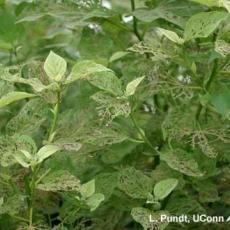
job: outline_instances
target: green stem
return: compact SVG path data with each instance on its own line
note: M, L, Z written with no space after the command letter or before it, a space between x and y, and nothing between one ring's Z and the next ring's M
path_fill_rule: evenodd
M53 109L53 115L54 113L53 119L50 130L48 136L48 142L52 142L54 137L55 131L57 125L59 112L60 108L61 99L61 95L60 91L58 91L57 96L58 99L56 104L55 105Z
M15 219L20 221L27 222L28 224L28 220L22 217L11 214L10 215L11 217Z
M36 188L38 183L48 174L50 170L47 170L41 177L37 179L37 177L41 164L39 164L31 168L31 180L29 186L30 187L29 200L28 216L29 228L27 229L32 230L33 228L33 224L34 198ZM54 114L50 129L48 135L48 142L52 143L54 136L58 120L58 116L60 108L61 98L61 86L60 89L57 93L57 102L54 107L53 110L53 114Z
M50 169L49 169L42 175L41 175L35 183L35 185L38 185L43 178L48 174L50 174L48 173L52 170Z
M205 87L206 91L209 91L212 83L214 81L216 76L218 72L218 62L217 58L214 62L211 74L207 82Z
M209 92L210 88L216 77L218 73L218 62L217 58L214 62L210 76L206 84L205 85L205 91L208 92ZM200 115L202 111L202 107L203 108L201 104L200 103L197 109L196 116L196 120L198 123Z
M143 41L143 39L138 30L138 24L137 20L135 16L133 16L133 31L136 36L137 37L139 41ZM135 0L131 0L131 9L133 13L135 10Z
M138 124L134 117L132 113L131 112L130 117L131 119L133 124L142 138L145 142L153 151L155 156L159 155L158 154L157 150L156 150L149 140L146 136L143 131Z
M34 199L34 195L36 187L36 178L38 170L38 168L34 167L35 168L31 167L31 176L30 189L30 193L29 210L29 215L28 213L29 217L28 216L29 224L29 230L33 228L33 213Z

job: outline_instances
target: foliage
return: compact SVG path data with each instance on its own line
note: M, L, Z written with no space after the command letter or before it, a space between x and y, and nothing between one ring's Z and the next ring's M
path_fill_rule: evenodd
M86 230L193 229L206 229L207 223L171 223L160 221L160 215L184 215L203 214L229 217L230 183L229 179L230 145L230 58L230 4L228 0L51 0L0 0L0 183L0 229ZM228 223L208 224L209 229L228 229ZM156 221L150 222L149 215Z

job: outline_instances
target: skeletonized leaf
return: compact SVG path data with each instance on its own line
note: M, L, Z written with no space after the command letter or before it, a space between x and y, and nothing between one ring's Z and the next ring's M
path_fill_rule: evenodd
M14 91L16 92L11 92L5 95L1 98L0 99L0 108L1 108L10 104L19 100L21 100L27 98L35 97L36 95L24 92L20 92Z
M6 135L8 136L0 136L0 164L1 166L6 167L10 166L16 163L16 162L20 163L24 167L28 167L29 161L21 151L22 150L26 151L30 153L35 153L36 151L36 144L32 138L28 136L24 135L18 135L10 136Z
M0 211L0 215L5 214L12 214L12 215L16 214L20 211L23 206L25 206L24 199L25 201L25 197L21 195L16 194L12 196L11 196L5 200L3 199L1 199Z
M33 98L26 103L17 114L16 116L15 116L7 123L6 128L7 133L11 135L15 133L22 134L30 135L38 130L39 128L44 122L47 118L47 112L49 108L45 102L40 98Z
M230 54L230 43L227 42L223 40L219 39L215 42L215 51L219 53L224 57L225 57Z
M126 87L125 95L128 96L130 96L134 94L138 86L143 80L145 77L144 75L143 77L139 77L139 78L132 80L134 81L129 82L127 86Z
M135 207L137 208L133 208L131 212L131 215L135 221L141 224L144 229L144 230L151 229L151 224L149 218L150 220L151 211L145 208L141 207Z
M196 38L203 37L207 37L217 28L220 23L228 17L228 13L226 12L216 11L212 11L210 12L203 12L196 14L193 16L188 20L185 28L184 37L186 41Z
M71 174L67 171L63 170L59 170L49 174L44 178L40 184L38 184L38 189L46 191L78 191L80 188L80 182L75 176Z
M44 160L52 155L58 151L62 149L58 146L54 145L45 145L47 146L43 146L36 154L36 159L37 159L36 163L40 163Z
M46 73L51 80L60 81L63 77L65 73L67 68L67 64L65 60L60 56L56 54L52 51L51 51L48 56L46 60L45 61L44 65L44 69Z
M57 140L53 143L58 146L62 149L68 151L79 151L81 149L82 145L81 143L77 142L74 141L70 139L70 140L63 138Z
M177 148L177 149L170 150L170 149L163 151L160 156L161 160L165 161L168 165L170 167L173 169L178 171L189 176L199 177L203 176L203 174L199 168L197 161L195 160L191 154L192 153L188 153L182 149Z
M16 75L9 75L11 76L3 75L2 74L1 78L6 81L16 83L20 83L25 84L31 86L34 91L39 93L46 90L53 90L57 89L58 86L57 83L54 82L48 85L44 85L38 78L32 78L26 79L18 76L18 74L14 74Z
M100 91L90 97L99 105L96 108L100 117L102 121L105 121L109 123L114 119L119 116L121 116L128 117L131 111L131 108L129 102L125 99L121 98L119 99L109 94Z
M129 167L131 168L128 168L121 170L119 180L118 187L128 195L133 198L138 199L147 199L152 191L152 183L150 178L140 171L135 169L136 168Z
M153 230L157 229L162 230L166 228L169 223L167 222L161 222L161 215L168 215L168 213L166 211L152 212L148 209L141 207L136 207L131 210L131 214L133 218L136 222L140 223L144 229L145 230ZM155 222L152 222L153 221Z
M175 188L178 184L178 180L173 178L169 178L171 179L166 179L159 182L155 185L154 190L154 194L157 199L161 200L167 197Z

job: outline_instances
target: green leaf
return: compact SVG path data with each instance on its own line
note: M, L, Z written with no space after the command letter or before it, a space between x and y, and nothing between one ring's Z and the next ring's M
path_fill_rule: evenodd
M124 141L124 142L116 144L115 144L111 146L107 149L105 151L103 155L102 156L102 161L107 164L114 164L119 162L128 155L132 153L132 152L136 147L138 144L139 143L134 143L130 141ZM102 193L104 194L103 191Z
M120 96L123 94L122 89L122 85L120 79L117 78L114 73L110 72L106 73L107 72L103 72L101 73L96 73L90 77L87 78L87 79L91 84L100 89L110 93L116 96Z
M24 167L27 168L30 166L30 160L25 156L26 155L22 153L24 152L16 152L14 155L14 157L19 164Z
M0 199L0 206L2 206L4 202L4 200L2 196Z
M175 196L173 193L172 196L168 201L166 207L167 211L174 214L175 215L181 215L185 213L188 215L191 215L203 213L205 214L206 213L206 209L202 207L200 203L191 195L186 195L186 196L179 194L181 193L177 194L175 192Z
M92 61L86 60L78 62L73 66L71 73L68 77L66 81L66 85L67 84L71 83L77 80L86 78L96 73L107 72L112 72L113 74L113 71L109 69L102 65L96 63Z
M134 11L134 16L138 19L145 22L151 22L159 18L160 18L160 14L155 12L157 12L157 10L153 9L155 10L140 9L136 9L138 10Z
M13 4L18 5L22 3L32 3L35 1L33 0L11 0L10 2Z
M91 196L95 193L95 181L94 179L82 185L80 190L81 194L84 198L87 198Z
M196 38L204 37L208 37L219 25L220 23L226 19L227 19L228 15L228 13L219 11L213 11L209 12L205 12L199 13L191 17L188 21L185 28L184 37L186 41Z
M65 60L63 58L56 54L52 51L51 51L45 61L44 65L44 69L46 73L52 82L53 80L58 82L62 80L65 73L67 69L67 64Z
M229 13L230 13L230 4L229 0L224 0L222 1L223 7L225 7L226 8Z
M101 63L107 63L109 58L116 50L114 46L114 41L111 36L101 31L103 30L100 24L93 23L89 26L93 26L90 28L87 26L84 27L81 33L80 37L80 41L77 46L77 49L80 53L82 59L87 60L93 60L98 61Z
M224 87L221 91L214 92L211 96L211 102L212 104L215 108L218 113L222 115L223 118L228 119L230 118L230 90L228 88Z
M66 81L66 85L80 79L84 79L88 80L91 84L100 89L116 95L122 95L122 89L121 82L115 75L113 71L107 68L102 65L95 63L92 61L82 61L75 64L70 75L69 76Z
M148 23L160 18L177 25L183 28L184 27L186 23L186 19L188 18L203 8L197 6L197 4L187 1L173 0L171 1L158 1L158 3L154 8L149 10L148 8L140 8L134 11L134 16L140 20Z
M36 164L38 164L45 160L45 159L49 157L58 151L62 149L58 146L54 145L46 145L42 147L36 154Z
M25 35L24 27L21 25L19 25L15 24L16 18L13 14L11 14L5 10L1 10L0 13L0 22L1 20L0 27L0 40L2 40L8 43L12 44L16 43L17 44Z
M221 7L225 7L228 11L229 13L230 11L230 4L229 0L191 0L191 1L206 5L210 7L215 7L213 6Z
M206 5L211 7L215 6L219 6L219 4L221 0L191 0L191 1Z
M203 203L205 203L216 202L220 200L219 194L218 193L218 189L214 183L210 181L206 180L201 180L203 181L198 181L194 186L199 193L199 201Z
M107 200L110 198L114 191L117 186L118 180L118 173L114 172L110 173L101 173L99 174L95 177L96 193L102 193L105 197L106 201Z
M35 97L36 95L24 92L20 92L14 91L16 92L11 92L5 95L1 98L0 99L0 108L4 107L14 102L27 98Z
M192 154L187 152L182 149L176 148L178 149L169 150L171 149L165 150L163 151L160 156L161 160L165 161L168 165L170 167L173 169L178 171L186 175L196 177L201 177L204 175L199 168L198 164L193 157Z
M178 180L173 178L169 178L171 179L166 179L159 182L155 185L154 190L154 194L157 199L161 200L165 198L175 189L178 184Z
M99 193L95 193L86 200L86 204L90 207L90 211L92 211L96 210L98 206L99 206L102 201L104 201L105 198L103 194Z
M182 44L184 43L184 39L180 38L174 31L167 30L162 28L157 28L157 32L158 32L163 35L167 37L167 38L173 42L177 43L178 44Z
M128 84L126 87L125 95L127 96L131 96L134 95L136 90L140 83L144 80L145 76L137 78L130 82Z
M120 59L124 57L131 52L121 51L119 51L115 53L110 57L109 62L111 63Z
M37 21L43 17L47 15L45 14L33 14L35 15L31 15L21 18L20 20L16 21L16 24L26 22L32 22Z

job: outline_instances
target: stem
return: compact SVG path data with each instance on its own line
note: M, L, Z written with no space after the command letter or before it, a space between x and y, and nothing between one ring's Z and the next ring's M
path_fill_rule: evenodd
M37 185L50 171L51 170L47 170L41 177L37 179L37 175L39 171L41 164L39 164L35 166L31 166L31 180L29 185L30 189L29 196L28 215L28 218L29 226L28 230L32 230L33 228L33 215L34 207L33 209L34 203L34 196ZM57 96L58 100L53 109L53 114L54 114L50 129L48 135L48 141L51 142L52 142L54 137L55 131L57 125L59 110L60 110L61 96L61 86L58 92L57 91Z
M137 37L139 41L143 41L143 39L138 30L138 24L137 20L135 16L133 16L133 31L136 36ZM131 0L131 9L133 13L135 10L135 0Z
M218 61L217 58L214 62L210 76L205 86L205 91L208 92L209 92L211 86L217 75L218 71ZM199 121L199 119L202 109L203 108L201 104L200 103L197 109L196 116L196 121Z
M48 136L48 142L52 142L54 137L55 131L57 124L58 118L60 107L61 99L61 95L60 91L58 91L57 96L58 100L53 109L53 113L54 115L50 130Z
M48 173L52 170L50 169L49 169L40 177L39 178L35 183L36 185L39 184L42 179L48 174L50 174Z
M209 91L212 83L215 79L216 76L218 72L218 62L217 58L214 62L211 74L206 84L205 88L208 92Z
M9 214L11 217L17 220L25 222L28 222L28 220L22 217L11 214Z
M38 168L34 167L35 168L31 167L31 172L32 176L31 174L30 190L30 194L29 209L29 218L28 216L29 224L29 230L32 230L33 228L33 209L34 199L34 195L36 187L36 177L38 170Z
M142 138L145 142L153 151L155 156L159 155L158 154L157 150L156 150L149 140L143 132L143 131L138 124L135 119L132 113L131 112L130 117L135 127Z
M9 65L12 65L13 57L13 48L10 49L9 60Z
M209 92L212 82L214 81L216 76L218 72L218 61L219 60L215 59L212 69L210 76L207 82L204 87L206 92ZM195 116L197 122L199 121L200 113L201 115L202 109L203 107L201 103L200 103L197 109L196 116L196 118ZM213 36L213 42L214 44L217 38L217 33L214 33Z

